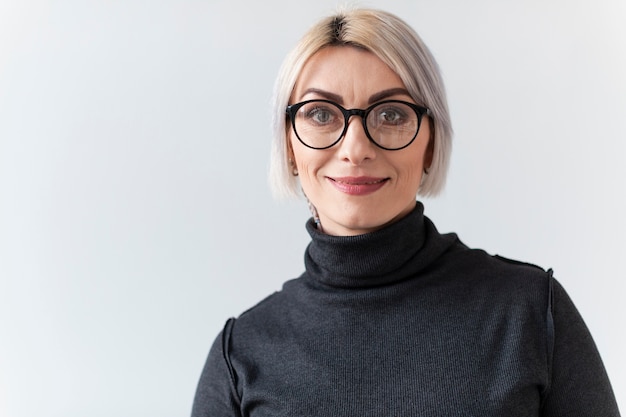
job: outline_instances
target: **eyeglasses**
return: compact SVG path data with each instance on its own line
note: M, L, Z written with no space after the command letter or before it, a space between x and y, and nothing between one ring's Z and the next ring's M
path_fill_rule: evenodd
M337 103L327 100L310 100L287 106L286 112L290 119L294 132L301 143L310 148L321 150L329 148L337 144L346 133L350 116L361 116L364 130L369 140L379 147L386 150L400 150L410 145L417 136L424 115L430 115L429 109L411 103L398 100L389 100L377 103L365 109L346 109Z

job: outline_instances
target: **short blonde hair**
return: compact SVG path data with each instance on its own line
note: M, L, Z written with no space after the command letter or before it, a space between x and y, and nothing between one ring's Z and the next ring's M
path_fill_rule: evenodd
M370 9L352 9L342 11L321 20L310 29L287 56L279 72L275 85L272 105L273 117L272 123L273 139L270 169L270 184L276 197L300 196L298 180L292 174L292 164L289 159L288 128L285 110L300 73L307 60L324 47L345 45L359 47L374 54L398 74L415 103L430 108L431 144L433 148L433 160L422 180L418 194L424 196L434 196L444 188L449 163L452 141L452 130L443 81L436 61L417 33L406 23L395 15L383 11Z

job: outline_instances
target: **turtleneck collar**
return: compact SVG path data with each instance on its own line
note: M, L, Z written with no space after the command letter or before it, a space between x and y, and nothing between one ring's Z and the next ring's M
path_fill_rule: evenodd
M306 272L309 277L323 284L335 287L368 287L390 284L413 276L434 261L457 240L454 234L442 235L438 233L434 225L423 213L424 206L418 201L413 211L400 220L374 232L355 236L332 236L319 232L311 218L305 226L312 239L305 253L305 262Z

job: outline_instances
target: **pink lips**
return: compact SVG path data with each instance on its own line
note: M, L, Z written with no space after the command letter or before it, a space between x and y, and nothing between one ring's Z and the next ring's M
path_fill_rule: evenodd
M327 177L330 183L338 190L347 194L354 195L366 195L375 192L384 186L387 182L389 178L384 178L360 176L361 177Z

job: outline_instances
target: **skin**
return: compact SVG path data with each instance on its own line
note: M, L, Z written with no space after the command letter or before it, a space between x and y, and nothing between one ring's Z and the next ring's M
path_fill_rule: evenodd
M416 197L424 168L429 166L432 159L429 143L430 134L429 123L424 118L417 137L412 144L403 149L394 151L384 150L371 143L365 134L360 117L352 117L345 135L339 143L329 149L321 150L310 149L300 143L290 126L288 133L291 157L295 163L303 191L317 210L323 230L327 234L342 236L357 235L372 232L396 221L410 213L416 204ZM299 76L290 100L290 104L312 99L331 99L346 108L366 108L376 102L392 99L414 102L398 75L372 53L350 46L334 46L322 49L308 60Z

